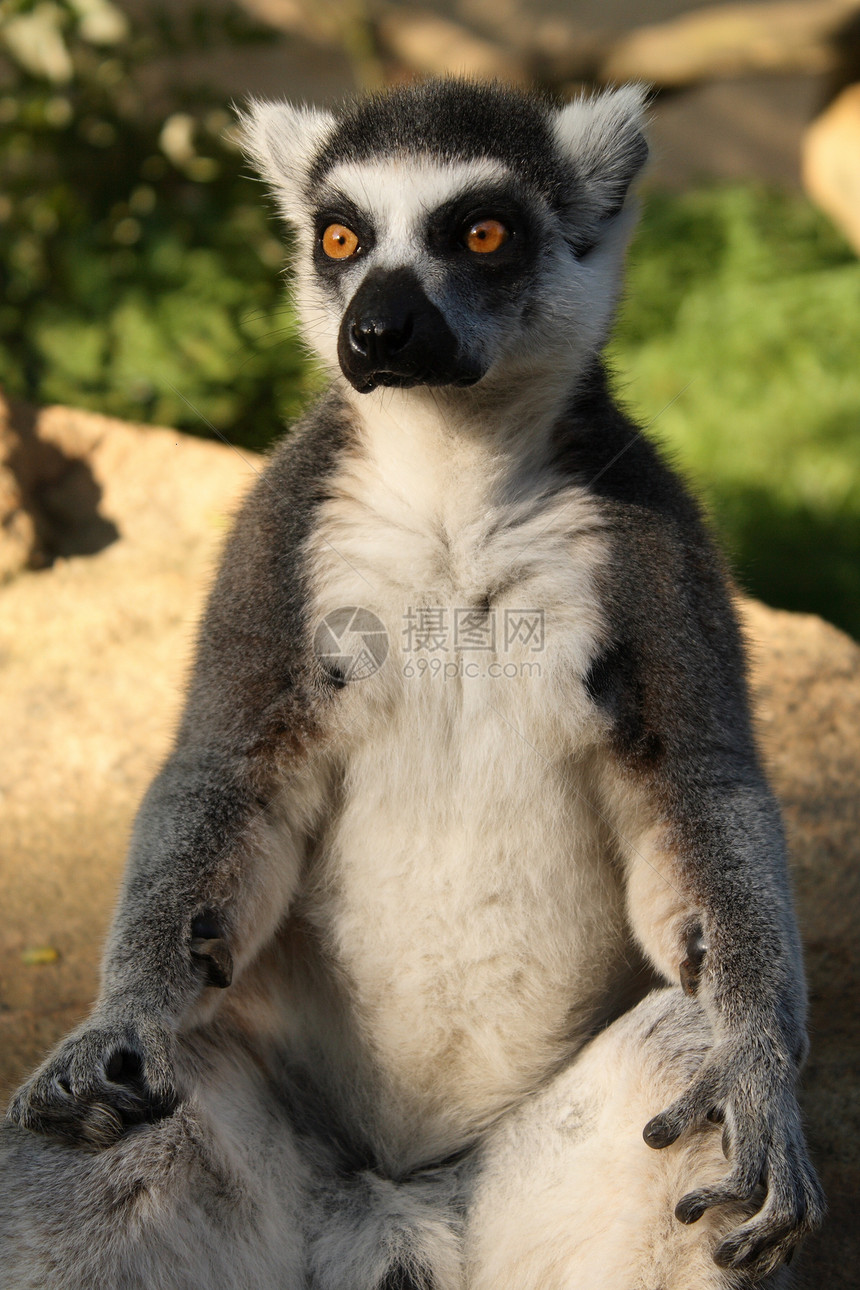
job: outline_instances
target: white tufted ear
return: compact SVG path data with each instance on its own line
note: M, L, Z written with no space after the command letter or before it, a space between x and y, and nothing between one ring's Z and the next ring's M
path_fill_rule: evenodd
M251 100L246 111L239 113L240 138L245 151L263 177L271 184L285 218L294 221L299 218L305 205L304 190L312 164L335 123L334 115L316 109L279 102Z
M631 183L647 161L648 147L644 134L645 86L629 85L588 98L583 96L557 111L555 122L556 141L562 157L571 165L573 179L564 216L570 229L572 243L583 253L599 240L603 225L621 210Z

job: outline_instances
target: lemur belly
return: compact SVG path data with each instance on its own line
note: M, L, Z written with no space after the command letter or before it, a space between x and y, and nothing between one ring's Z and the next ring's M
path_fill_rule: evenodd
M369 1054L387 1076L393 1102L390 1119L407 1137L419 1133L453 1146L531 1088L568 1053L606 1007L606 983L624 956L621 889L599 828L575 792L576 770L563 762L551 767L490 712L464 710L458 720L425 712L413 736L426 746L404 756L404 734L413 717L407 704L386 735L354 753L349 766L347 798L325 845L331 864L324 869L323 891L316 899L315 920L324 922L329 951L347 983ZM443 766L426 753L428 744L446 750Z
M336 500L328 504L312 551L319 619L344 605L361 605L379 618L388 634L389 654L375 673L347 684L340 694L338 742L346 748L341 805L320 841L317 866L306 896L307 911L350 994L360 1033L356 1044L384 1075L392 1103L383 1114L396 1138L414 1136L439 1150L456 1146L558 1065L604 1008L612 961L624 958L623 889L587 779L602 733L582 683L603 631L594 581L606 544L590 501L576 492L506 504L491 501L492 471L464 471L437 508L400 495L366 460L341 473Z

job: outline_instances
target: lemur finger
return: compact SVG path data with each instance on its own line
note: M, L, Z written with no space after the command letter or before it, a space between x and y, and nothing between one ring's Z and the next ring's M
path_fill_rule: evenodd
M802 1154L798 1153L794 1144L789 1144L781 1163L770 1171L767 1203L755 1217L728 1235L717 1248L714 1257L719 1266L742 1269L759 1279L788 1257L799 1240L820 1225L825 1211L825 1203L821 1187Z
M33 1097L16 1099L18 1105L10 1109L9 1119L23 1129L52 1137L70 1144L98 1151L114 1144L123 1132L123 1122L118 1110L105 1103L81 1103L57 1084L53 1099Z
M772 1213L766 1216L764 1210L761 1216L734 1231L719 1244L713 1255L715 1263L723 1268L747 1272L757 1280L767 1275L786 1259L806 1232L805 1215L798 1213L791 1215Z
M704 1122L719 1103L719 1076L717 1071L706 1070L682 1096L668 1108L651 1119L644 1128L643 1135L645 1142L654 1149L662 1149L672 1144L686 1129Z
M698 1221L708 1209L718 1205L745 1202L753 1203L757 1211L763 1202L767 1193L765 1188L759 1181L751 1187L744 1181L738 1180L731 1174L724 1183L702 1188L689 1193L681 1198L675 1208L675 1217L685 1225L690 1225Z
M675 1214L679 1221L685 1224L696 1223L706 1210L720 1204L743 1202L754 1202L756 1210L761 1208L767 1194L765 1181L766 1165L766 1151L763 1143L758 1149L747 1148L738 1152L731 1172L718 1183L697 1189L683 1196L676 1206Z

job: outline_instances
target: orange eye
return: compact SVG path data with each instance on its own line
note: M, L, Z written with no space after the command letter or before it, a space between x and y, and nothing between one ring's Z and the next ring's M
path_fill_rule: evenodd
M480 253L490 253L495 251L507 241L510 235L508 229L499 221L491 218L478 221L469 228L465 241L469 250Z
M322 237L322 246L325 253L329 258L338 259L348 258L356 254L360 247L359 238L353 231L344 225L335 223L326 228Z

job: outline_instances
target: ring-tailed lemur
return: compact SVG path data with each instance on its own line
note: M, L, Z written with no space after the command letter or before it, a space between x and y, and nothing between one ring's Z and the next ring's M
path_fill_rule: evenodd
M376 1290L406 1286L453 1290L696 1290L783 1281L778 1266L823 1209L803 1140L794 1084L804 1052L804 987L778 811L761 771L750 726L742 649L724 571L686 491L612 399L600 357L611 324L631 218L627 190L645 160L640 92L627 88L558 108L504 89L444 80L366 99L336 115L256 102L243 120L248 147L297 233L298 302L306 337L332 371L331 388L273 457L238 517L202 625L187 703L172 753L141 806L96 1008L15 1096L4 1133L3 1287Z

